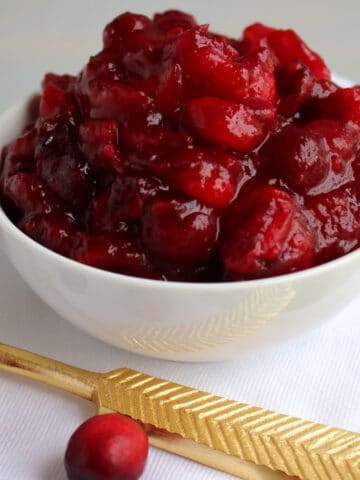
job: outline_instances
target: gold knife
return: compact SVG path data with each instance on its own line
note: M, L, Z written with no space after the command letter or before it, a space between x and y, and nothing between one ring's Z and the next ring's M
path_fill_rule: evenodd
M0 344L0 369L16 373L68 391L96 403L99 413L119 412L135 419L143 425L153 446L179 455L246 480L284 480L290 477L305 480L360 480L360 434L291 417L260 408L230 400L125 368L121 368L107 373L97 373L78 368L11 346Z

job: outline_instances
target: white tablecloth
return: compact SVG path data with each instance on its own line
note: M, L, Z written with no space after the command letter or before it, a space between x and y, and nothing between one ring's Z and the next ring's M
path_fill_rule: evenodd
M339 315L322 328L277 349L231 362L215 364L182 364L148 359L118 350L90 337L67 323L40 301L22 281L7 260L0 253L0 341L12 344L86 368L104 371L126 366L228 397L294 415L360 432L360 360L359 349L360 327L360 297ZM12 103L16 98L36 89L45 70L77 71L89 54L98 48L101 27L120 10L130 9L139 11L160 10L175 4L167 1L150 2L78 1L49 2L44 0L23 1L0 0L0 110ZM64 480L63 456L69 436L80 423L95 412L93 405L70 395L13 375L0 373L0 480ZM317 2L261 1L243 11L240 1L219 1L204 2L181 1L182 8L198 12L200 20L215 20L216 29L235 33L252 20L258 19L283 26L292 25L329 59L331 67L349 77L360 79L360 63L352 61L358 51L360 6L359 1ZM231 477L159 451L151 450L143 480L166 479L226 480ZM326 22L322 22L322 33L318 34L317 26L326 9Z

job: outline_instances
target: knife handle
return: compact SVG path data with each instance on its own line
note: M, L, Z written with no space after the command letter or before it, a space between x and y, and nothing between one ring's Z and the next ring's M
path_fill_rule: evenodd
M94 395L96 384L97 374L86 370L75 367L11 346L0 343L0 370L12 372L65 390L88 400L92 400Z

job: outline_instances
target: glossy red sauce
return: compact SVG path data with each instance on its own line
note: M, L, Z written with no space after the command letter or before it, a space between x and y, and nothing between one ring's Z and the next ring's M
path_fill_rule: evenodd
M104 28L103 47L77 76L47 74L43 81L38 117L18 138L2 150L0 183L2 202L9 216L26 234L47 247L80 262L111 271L148 278L202 282L209 282L262 278L301 270L341 256L358 247L360 238L360 155L358 151L360 135L360 87L342 89L331 81L329 71L322 59L291 30L277 30L257 23L246 28L241 39L233 39L211 32L206 25L198 25L192 16L178 11L170 11L150 17L128 13L121 15Z

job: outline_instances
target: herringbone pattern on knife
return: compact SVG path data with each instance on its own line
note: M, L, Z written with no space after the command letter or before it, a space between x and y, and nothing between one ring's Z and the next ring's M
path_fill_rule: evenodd
M309 480L360 480L360 438L358 434L290 417L263 409L251 406L162 380L128 369L121 369L98 377L98 401L100 406L118 411L137 419L146 424L153 424L170 432L175 433L229 454L234 454L247 461L268 466L273 469Z

